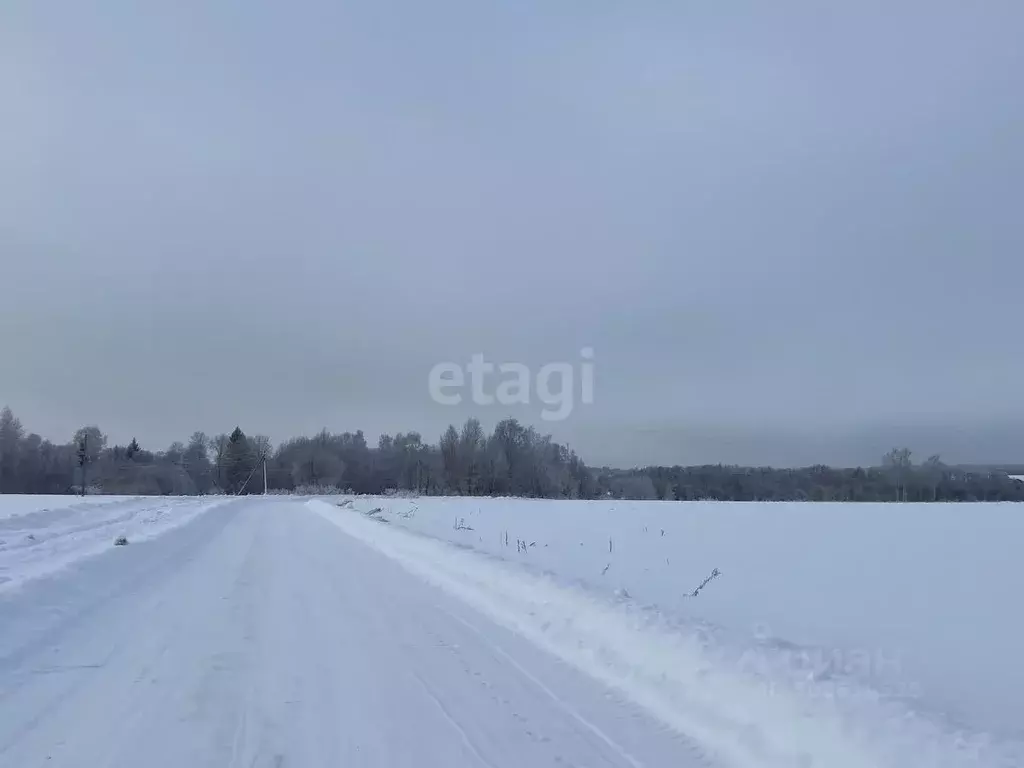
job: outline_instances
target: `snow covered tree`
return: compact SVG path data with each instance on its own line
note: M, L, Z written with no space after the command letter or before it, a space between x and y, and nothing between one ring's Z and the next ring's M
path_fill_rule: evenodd
M80 489L83 496L88 492L89 468L96 463L106 446L107 439L97 426L87 426L76 431L72 441L75 449L80 482Z

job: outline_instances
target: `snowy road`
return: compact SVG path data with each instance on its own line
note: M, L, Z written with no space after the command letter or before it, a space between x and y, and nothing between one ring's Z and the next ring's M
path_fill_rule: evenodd
M159 538L105 554L0 601L0 766L6 767L270 766L507 767L536 766L700 766L708 764L696 748L593 681L496 625L450 595L424 583L386 557L355 540L299 502L260 499L228 503Z

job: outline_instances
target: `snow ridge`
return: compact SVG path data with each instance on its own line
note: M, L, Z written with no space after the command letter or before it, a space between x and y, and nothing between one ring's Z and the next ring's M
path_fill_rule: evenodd
M225 502L225 496L216 499L191 497L90 497L85 502L72 497L64 497L64 504L53 504L50 496L51 503L42 508L30 508L23 503L24 513L0 517L0 593L18 588L32 580L52 575L78 561L104 552L112 548L117 538L124 537L130 543L148 540L189 522L199 515Z

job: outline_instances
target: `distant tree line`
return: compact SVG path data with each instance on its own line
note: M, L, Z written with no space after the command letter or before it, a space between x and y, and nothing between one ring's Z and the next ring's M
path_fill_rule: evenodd
M108 445L108 439L97 426L82 427L67 444L56 444L27 432L8 407L0 411L0 493L97 493L155 495L229 494L262 492L264 459L269 490L289 490L336 488L369 495L404 489L423 494L500 495L561 498L589 498L594 495L593 474L573 451L513 419L502 420L488 436L476 419L469 419L460 430L450 426L435 445L425 442L417 432L381 435L375 447L368 444L362 431L334 433L324 430L315 436L292 438L275 447L265 435L248 436L239 428L212 437L196 431L186 443L176 442L163 451L147 451L134 438L128 445Z
M433 445L416 432L382 435L375 446L369 445L362 431L335 433L324 430L312 437L295 437L275 447L265 435L248 436L239 428L213 436L197 431L185 443L175 442L164 451L149 451L133 439L126 445L112 445L96 425L78 429L68 443L57 444L27 431L8 407L0 411L0 493L97 493L143 495L262 493L264 463L270 491L299 491L335 488L355 493L376 494L405 490L427 495L507 495L539 498L792 501L1024 501L1024 483L1009 479L1006 470L945 466L937 455L915 465L907 448L888 452L879 467L844 469L816 466L798 469L753 468L732 466L650 467L629 470L588 468L575 452L511 418L503 420L487 435L477 419L469 419L460 429L451 425Z
M596 469L596 491L598 495L620 498L683 500L881 502L886 501L933 502L1024 501L1024 482L1011 479L1005 469L947 466L937 454L918 464L913 464L909 448L892 449L883 457L880 467L834 468L822 465L793 469L715 465L699 466L649 467L634 470Z

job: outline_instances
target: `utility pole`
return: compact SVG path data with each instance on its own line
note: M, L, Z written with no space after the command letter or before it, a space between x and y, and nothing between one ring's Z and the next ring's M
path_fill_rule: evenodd
M80 476L81 484L81 494L84 498L86 494L86 466L88 453L88 433L83 431L82 439L79 448L79 463L81 470Z
M241 495L257 471L260 467L259 461L262 461L263 465L263 472L265 488L264 489L264 495L267 495L267 482L266 459L266 452L260 456L257 462L252 468L245 481L240 488L236 491L234 495Z

